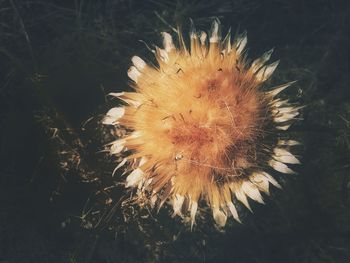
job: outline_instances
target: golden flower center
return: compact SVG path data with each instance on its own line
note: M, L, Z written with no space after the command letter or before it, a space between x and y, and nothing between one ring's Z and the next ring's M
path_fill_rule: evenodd
M250 142L255 140L258 133L258 128L262 119L260 119L261 109L259 94L255 89L252 93L251 86L251 80L239 79L239 77L233 77L232 71L228 70L224 71L220 70L210 75L196 74L197 72L192 73L189 79L187 74L182 78L183 82L191 84L192 94L188 94L186 98L190 97L187 102L180 98L173 99L172 103L182 105L178 107L179 112L173 114L166 120L167 124L165 129L165 133L173 147L175 153L179 153L188 160L198 162L209 166L215 168L215 167L229 171L234 167L245 167L249 166L251 153L247 146ZM191 162L189 166L194 165Z
M196 124L188 123L190 124L185 124L181 126L177 126L172 129L171 132L172 143L176 145L191 145L195 147L199 147L204 144L211 143L215 140L214 139L209 128L205 127L201 127L197 124Z

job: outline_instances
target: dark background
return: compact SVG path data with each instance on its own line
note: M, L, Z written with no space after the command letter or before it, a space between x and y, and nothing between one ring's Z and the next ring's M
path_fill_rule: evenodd
M122 0L93 1L89 0L62 1L46 0L0 0L0 218L0 263L45 262L313 262L350 262L350 48L349 1L313 0L231 0L207 1L156 0L150 1ZM116 103L105 97L107 93L128 89L126 72L133 54L153 59L143 42L160 44L160 32L181 23L186 33L191 17L199 29L208 30L213 17L220 17L225 33L231 25L233 33L248 30L248 54L252 58L275 46L274 59L282 59L272 82L279 83L285 81L298 80L297 84L286 93L306 105L300 122L291 129L291 133L304 143L297 150L304 164L297 168L299 175L277 177L284 191L273 189L271 197L265 197L267 204L263 206L254 204L254 215L241 208L243 225L231 221L224 231L217 231L209 219L199 222L192 233L177 220L170 219L170 210L164 209L159 214L152 212L152 216L120 207L124 192L123 187L116 187L120 177L110 178L116 160L99 151L112 138L99 121L108 108ZM113 190L100 190L113 185Z

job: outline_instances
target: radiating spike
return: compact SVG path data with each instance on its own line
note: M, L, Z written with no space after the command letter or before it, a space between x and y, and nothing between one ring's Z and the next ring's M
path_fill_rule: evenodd
M206 45L207 34L203 31L202 31L200 35L200 41L203 46Z
M107 95L111 96L116 97L118 98L124 95L126 93L124 92L120 92L116 93L112 92Z
M228 53L230 53L232 48L231 45L231 27L230 27L223 41L223 50L227 52Z
M227 203L227 205L234 219L240 223L242 223L240 219L237 211L236 208L232 202L228 202L230 203Z
M151 197L150 202L151 208L154 208L156 203L158 199L158 197L157 193L153 192Z
M266 68L264 76L264 81L269 78L270 78L270 77L273 73L277 67L280 61L278 60L266 66Z
M269 162L269 165L274 169L279 172L289 174L294 174L296 173L292 170L285 164L281 162L271 159Z
M215 207L213 207L213 217L216 223L219 227L224 227L226 223L227 217L227 216L224 212L219 209Z
M146 179L143 186L145 190L146 189L151 185L151 184L153 180L153 178L148 178L150 179Z
M169 61L169 57L168 52L165 52L167 51L158 47L156 47L156 54L157 58L159 58L162 62L167 63Z
M181 210L182 212L182 206L185 199L185 197L181 195L178 194L177 193L173 199L173 209L174 213L173 214L174 216L177 215L181 216L182 215Z
M198 37L196 31L196 29L194 23L192 19L190 19L190 38L193 39L197 39Z
M292 124L286 124L288 125L276 126L276 129L285 131L288 130L291 125Z
M198 204L196 201L191 201L190 215L191 221L191 230L192 230L194 222L195 222L195 217L197 212Z
M255 185L248 181L244 181L242 184L242 189L244 193L252 199L262 204L264 204L264 202L261 195L259 190Z
M141 72L146 66L146 62L138 56L133 56L131 60L134 65L137 69L138 70Z
M139 162L139 167L143 166L148 160L147 158L143 156L143 158L142 156Z
M201 51L199 49L199 45L200 47L198 36L192 19L190 19L191 24L190 29L190 49L191 55L198 56L202 56Z
M178 36L179 50L183 52L187 55L188 53L186 45L184 40L183 37L182 33L181 33L182 31L179 26L177 29Z
M141 104L141 102L137 100L127 99L122 99L123 101L129 105L136 107L136 108L140 106Z
M259 58L255 60L254 61L251 66L251 71L252 69L253 73L257 72L270 58L272 54L274 49L272 49L266 52Z
M124 115L125 111L124 107L116 107L109 110L106 115L102 121L103 124L108 125L113 125L118 124L118 120Z
M215 19L212 24L211 31L211 35L209 41L211 43L217 43L219 42L221 38L220 33L220 21L217 19Z
M207 35L203 30L200 35L199 41L200 39L200 45L198 49L198 53L199 57L203 57L203 58L207 56L208 52L207 37Z
M142 135L141 131L134 131L131 133L130 134L127 138L127 139L131 139L140 138Z
M274 107L277 108L284 106L282 107L290 106L289 102L288 104L289 100L288 99L284 100L278 99L273 100L270 104Z
M255 172L250 176L250 180L260 189L264 192L269 195L269 181L267 177L265 175L264 177L264 172Z
M146 180L142 177L140 181L138 182L137 187L137 194L141 193L143 190L143 186L145 181Z
M116 166L118 167L115 167L114 171L113 169L112 178L114 176L115 172L123 166L125 166L123 165L127 162L127 158L125 158Z
M265 93L266 95L270 97L274 97L281 92L287 88L295 83L297 81L293 81L289 82L285 84L283 84L273 88L271 91ZM283 104L282 103L280 104L276 104L276 102L274 106L279 107ZM285 102L283 103L287 102L286 100L284 101L278 101L281 102Z
M116 97L121 100L130 105L136 107L140 106L143 101L143 97L140 93L132 92L121 92L119 93L109 93L110 96L112 96Z
M295 107L294 110L288 113L289 112L282 113L282 116L286 116L284 117L289 118L290 115L292 117L289 119L292 119L300 115L300 113L299 108L301 107Z
M272 113L276 115L281 114L294 112L293 111L294 108L292 107L279 107L281 108L276 108L272 110Z
M243 192L241 188L240 188L236 190L235 193L237 200L238 200L243 204L252 212L252 210L247 199L247 197L245 193Z
M124 139L121 139L117 140L111 143L110 152L110 154L117 154L121 152L125 147L126 140Z
M282 186L269 174L265 172L261 173L264 175L271 184L280 189L282 189Z
M236 43L235 47L236 45L236 52L239 56L241 54L245 47L247 43L247 33L245 30L241 35L237 37Z
M106 115L109 117L112 117L116 119L116 120L120 118L124 115L125 111L125 108L123 107L115 107L113 108L112 108L108 111Z
M295 111L287 112L278 112L276 117L275 115L275 118L288 119L292 119L300 114L300 112L296 110ZM278 122L282 122L284 121L280 121Z
M290 146L300 145L301 143L295 140L284 140L280 139L277 144L279 145L283 145Z
M155 50L149 47L149 46L146 42L142 40L137 40L140 42L145 45L145 46L148 50L154 54L155 54Z
M297 114L295 115L296 117L299 113L298 110L302 107L293 107L289 106L291 107L284 107L274 108L272 111L272 113L276 115L287 114Z
M294 164L300 164L300 161L292 154L286 150L281 148L276 147L275 149L274 147L274 158L278 161L285 163Z
M279 123L285 122L289 121L293 119L298 115L299 115L299 112L295 112L293 113L283 114L280 116L276 116L272 119L274 119L274 122Z
M284 117L281 119L285 118L284 119L290 120L298 116L300 113L299 111L296 111L288 113L283 113L281 117Z
M276 61L268 65L263 67L257 72L255 76L258 81L263 82L267 80L273 73L277 67L279 63L279 60Z
M131 66L128 71L127 73L130 79L137 83L137 81L139 77L141 74L137 69L135 66Z
M138 185L141 180L143 176L143 171L139 168L137 168L130 173L126 179L126 183L125 187L127 188L132 187Z
M160 202L158 207L157 209L158 213L160 209L168 198L172 192L173 190L173 184L171 180L170 182L168 182L166 186L163 190L160 196L159 195Z
M169 33L165 32L162 32L163 40L163 46L166 52L170 52L171 50L175 49L175 48L172 37Z

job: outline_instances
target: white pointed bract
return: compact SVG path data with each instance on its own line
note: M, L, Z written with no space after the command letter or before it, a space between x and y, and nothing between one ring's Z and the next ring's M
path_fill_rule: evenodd
M282 148L277 147L275 148L274 149L274 158L278 161L285 163L292 164L300 164L300 161L292 154L286 150Z
M271 184L280 189L282 189L282 188L278 182L270 175L265 172L263 172L263 174L268 180Z
M139 163L139 167L143 166L147 161L147 158L143 156L143 158L142 156Z
M138 78L141 74L137 69L135 66L131 66L128 71L128 74L129 78L133 80L133 81L137 83L137 80Z
M141 180L143 175L143 171L139 168L136 169L130 173L126 179L126 183L125 187L130 187L138 185Z
M247 197L242 188L242 186L239 186L241 187L234 192L236 196L237 200L238 200L247 208L251 211L252 211L252 210L249 204Z
M288 83L272 88L272 90L268 92L266 92L266 95L273 97L275 96L290 86L294 83L296 82L294 81ZM280 107L282 105L278 104L280 105L276 105L276 107Z
M263 67L256 73L256 77L258 81L263 82L267 80L273 73L277 67L279 63L279 61L277 61L275 62Z
M290 128L291 124L286 124L288 125L276 126L276 129L284 131L288 130Z
M197 212L198 204L197 202L193 201L191 203L190 215L191 221L191 228L192 228L195 221L195 217Z
M176 194L173 199L173 207L174 215L178 215L181 216L182 214L181 210L182 208L183 202L184 204L185 197L178 194Z
M270 194L269 189L269 183L268 179L263 173L255 172L250 176L251 182L255 184L258 188L259 190L264 192L269 195Z
M207 34L203 31L202 31L199 37L200 37L200 41L203 46L207 43L206 42Z
M114 175L116 171L125 165L127 161L127 158L124 158L117 166L114 170L112 174L113 175Z
M261 203L263 204L264 202L261 195L259 190L255 185L248 181L244 181L242 184L242 189L245 194L249 197L257 202Z
M103 124L108 125L112 125L117 124L119 119L124 115L125 111L124 107L117 107L110 109L107 113L103 120Z
M295 140L284 140L280 139L279 141L278 139L278 145L282 145L286 146L284 145L291 146L300 145L301 143Z
M270 160L269 163L270 166L277 171L282 173L291 174L295 173L294 171L290 169L287 165L279 161L274 160Z
M219 21L217 20L215 20L212 25L212 30L210 38L210 43L218 43L220 39L219 32Z
M227 204L230 211L234 219L240 223L241 223L240 219L239 218L238 213L236 208L232 202L228 202L228 204Z
M241 54L245 47L247 43L247 34L245 31L242 35L237 38L236 43L236 52L239 56Z
M216 223L219 227L221 227L225 226L227 218L227 216L224 212L217 208L213 208L213 217Z
M117 140L111 143L110 150L110 154L118 154L124 150L125 148L125 142L127 142L123 139L118 139L120 140Z
M146 62L139 57L137 56L133 56L132 59L132 61L135 67L141 72L146 66Z
M171 50L175 49L175 47L173 43L172 37L169 33L165 32L162 32L163 38L163 45L166 52L170 52Z
M254 73L258 71L270 58L272 54L273 50L272 48L271 50L270 50L266 52L259 58L255 60L254 61L251 66L251 69L253 72Z
M249 64L246 55L247 34L244 32L232 41L230 32L221 40L220 20L215 19L209 33L202 32L198 34L192 22L189 34L190 46L187 48L182 34L178 28L178 41L174 44L173 38L168 32L162 32L163 48L155 47L156 66L147 63L138 56L133 56L131 60L133 64L128 71L128 75L132 82L134 92L109 93L125 105L111 109L103 119L103 123L124 129L123 135L108 145L110 153L118 156L120 161L113 173L125 166L126 181L125 186L135 192L134 196L141 206L147 205L158 210L167 203L172 204L173 215L182 217L185 222L190 222L191 229L195 226L196 216L202 209L201 204L206 203L211 208L215 223L220 227L225 226L228 216L241 223L236 205L242 205L251 210L250 202L254 201L264 205L263 194L270 195L270 184L278 188L282 188L272 174L294 174L293 165L301 163L291 151L299 142L289 138L285 132L299 116L301 107L280 96L287 96L284 91L295 82L291 82L272 88L265 87L265 81L271 77L278 65L279 61L267 64L272 55L273 49L266 52ZM272 172L264 171L264 166Z

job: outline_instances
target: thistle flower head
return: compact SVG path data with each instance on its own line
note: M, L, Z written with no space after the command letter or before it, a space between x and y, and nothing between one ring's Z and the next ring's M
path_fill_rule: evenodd
M199 201L211 207L215 222L220 226L225 226L228 216L232 215L235 220L239 221L239 216L235 204L237 200L250 209L248 198L263 204L261 192L269 193L269 184L280 187L278 183L268 172L270 167L279 172L287 174L294 173L287 164L299 164L298 159L290 152L290 148L299 143L292 140L281 140L281 133L287 130L299 113L298 107L276 96L293 83L288 83L266 90L263 84L272 74L278 65L278 61L266 65L272 53L272 49L249 64L245 58L245 47L248 39L245 33L231 41L230 31L225 38L221 40L219 20L214 20L209 36L204 32L197 33L192 25L190 35L190 47L186 47L182 34L178 31L178 44L174 43L170 33L163 32L163 48L155 48L154 53L158 65L153 67L137 56L133 56L128 75L132 81L133 92L112 93L111 95L120 99L125 105L110 109L104 119L104 123L124 128L127 132L125 136L118 138L110 144L110 153L123 156L123 160L115 169L124 167L127 174L125 186L135 190L138 202L160 208L168 200L172 205L174 215L190 218L191 226L194 223Z

